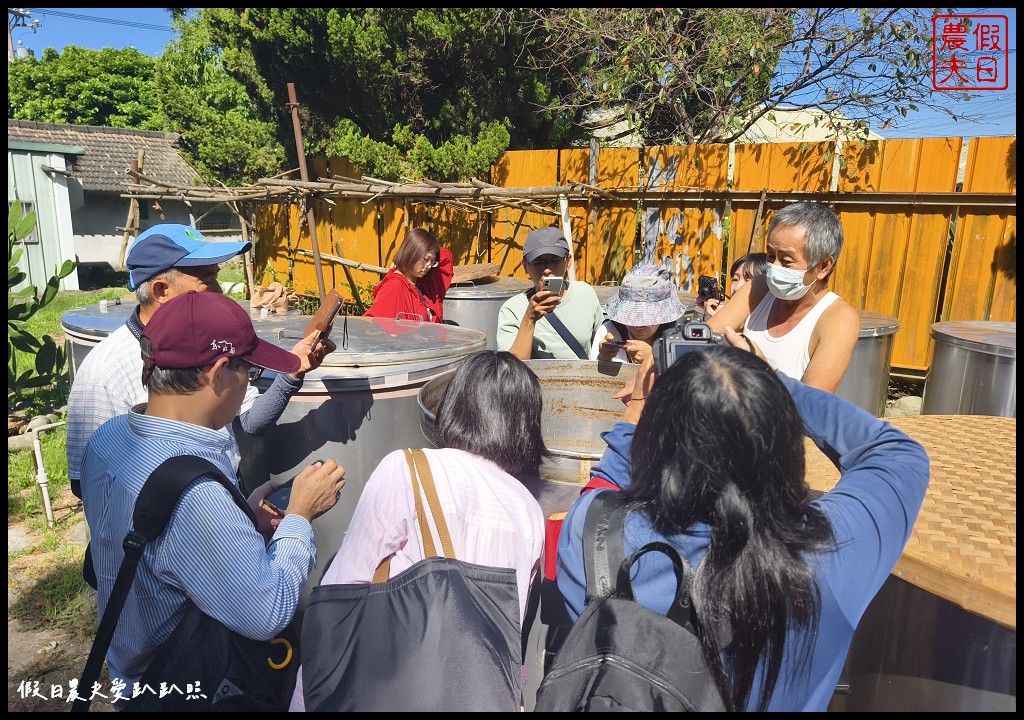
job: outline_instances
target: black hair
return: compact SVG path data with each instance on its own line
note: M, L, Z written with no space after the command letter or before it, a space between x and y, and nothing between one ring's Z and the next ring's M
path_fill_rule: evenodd
M543 459L549 455L541 433L542 397L539 379L526 364L508 352L481 350L463 361L448 384L440 401L436 415L439 446L464 450L493 462L509 474L521 478L536 475Z
M765 682L756 708L765 710L775 689L790 624L807 627L810 640L799 655L806 664L813 647L820 611L820 592L805 554L832 548L835 539L827 519L812 503L805 479L803 423L792 398L782 381L756 356L729 346L714 346L685 354L657 379L638 423L632 445L632 482L624 492L664 536L677 535L697 523L706 523L711 531L709 547L693 578L693 598L698 617L703 619L701 638L705 657L729 710L746 710L760 663L764 662Z
M748 253L735 260L730 269L730 279L740 269L746 267L748 275L752 278L757 276L766 274L768 266L768 257L766 253Z
M422 228L412 228L405 236L401 245L395 255L393 261L397 269L403 273L409 273L415 266L417 262L428 253L432 253L437 261L440 254L440 246L435 236L427 230Z

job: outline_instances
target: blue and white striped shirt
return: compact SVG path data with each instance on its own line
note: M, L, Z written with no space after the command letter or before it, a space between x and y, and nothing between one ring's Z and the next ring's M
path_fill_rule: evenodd
M256 639L270 639L288 625L295 615L302 590L315 563L315 541L310 523L299 514L285 516L268 546L250 520L218 482L198 480L186 488L163 534L146 547L107 656L111 678L122 678L129 686L140 679L158 647L168 638L184 614L186 599L194 602L200 610L243 635ZM143 415L144 406L137 406L128 413L109 420L94 433L86 448L82 470L83 500L98 583L98 613L103 614L123 557L122 543L129 530L136 498L152 471L168 457L190 454L209 460L237 485L237 480L226 451L230 441L225 433L183 422Z

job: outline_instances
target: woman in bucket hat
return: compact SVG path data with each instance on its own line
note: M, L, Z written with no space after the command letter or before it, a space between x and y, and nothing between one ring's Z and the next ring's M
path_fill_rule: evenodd
M616 295L609 299L606 305L607 320L596 332L590 355L593 360L640 363L650 354L653 343L683 315L685 309L678 296L678 291L667 270L657 265L645 264L632 268L623 279Z

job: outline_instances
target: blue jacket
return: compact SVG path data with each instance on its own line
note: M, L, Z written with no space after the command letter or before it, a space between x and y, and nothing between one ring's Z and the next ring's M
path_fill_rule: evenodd
M772 711L825 711L832 697L857 623L897 562L909 538L926 492L929 478L929 460L923 447L897 428L832 395L780 375L796 402L808 435L822 449L830 445L842 474L836 487L813 502L830 520L836 542L834 550L809 556L821 593L821 611L816 643L806 669L797 664L794 651L802 645L804 632L792 628L788 636L782 668L768 709ZM557 579L573 622L583 612L586 583L582 541L585 516L596 491L583 494L569 511L559 539ZM708 525L694 524L686 533L663 538L642 514L631 511L625 526L625 551L627 555L648 542L661 539L674 545L696 569L711 540ZM633 583L640 603L665 614L675 590L675 578L666 556L652 552L639 560ZM592 473L625 488L630 482L630 449L635 426L621 421L602 436L608 447ZM754 685L749 709L754 709L760 694L760 683Z

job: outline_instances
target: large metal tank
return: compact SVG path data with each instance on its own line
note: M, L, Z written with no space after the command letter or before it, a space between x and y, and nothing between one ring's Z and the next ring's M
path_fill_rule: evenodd
M345 468L346 485L336 506L312 523L317 543L317 565L307 585L307 593L318 582L339 548L367 478L387 453L406 447L422 447L423 439L418 420L417 394L422 386L439 375L455 368L466 357L487 345L483 332L450 325L378 318L353 317L336 319L331 337L339 347L317 369L307 374L303 386L292 398L276 425L260 437L237 432L242 458L238 474L247 492L268 480L287 480L317 460L332 458ZM281 347L292 348L310 319L306 316L271 318L256 323L257 334ZM272 382L273 373L265 373L260 386Z
M891 369L890 365L893 337L900 325L896 318L861 310L861 327L859 337L854 347L849 364L841 382L834 394L878 417L884 415Z
M496 349L496 334L500 307L511 297L532 287L532 281L524 278L490 276L473 281L466 281L451 285L446 294L443 306L445 320L453 322L462 327L478 330L486 335L488 349Z
M933 342L932 362L924 386L921 414L942 415L962 414L1016 417L1016 323L989 321L951 321L933 324L930 329Z
M542 422L543 437L553 456L541 466L539 478L524 479L524 483L538 500L546 517L555 512L568 510L579 495L580 490L589 480L591 465L599 459L605 448L600 432L610 429L621 416L625 407L621 400L611 398L637 371L639 365L597 361L531 360L526 363L537 375L541 385L544 403ZM542 588L541 609L531 625L526 660L527 684L525 694L525 709L530 712L534 707L537 688L544 674L546 642L552 610L565 610L548 606L551 588L546 582ZM419 415L423 436L434 446L436 438L434 423L438 406L453 373L446 373L424 384L418 394Z

